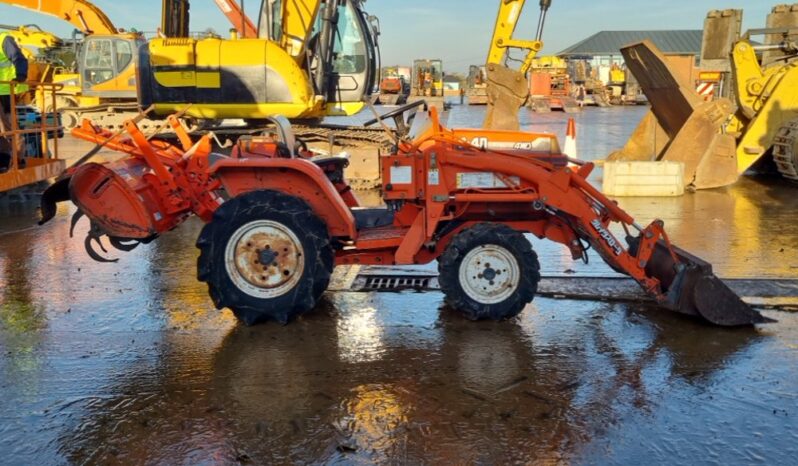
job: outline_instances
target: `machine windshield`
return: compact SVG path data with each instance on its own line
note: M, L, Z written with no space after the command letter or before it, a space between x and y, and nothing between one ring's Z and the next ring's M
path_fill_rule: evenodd
M366 56L367 52L364 37L357 17L358 13L351 2L347 2L338 8L339 19L335 33L336 35L334 43L334 72L342 74L355 74L364 72L366 69Z

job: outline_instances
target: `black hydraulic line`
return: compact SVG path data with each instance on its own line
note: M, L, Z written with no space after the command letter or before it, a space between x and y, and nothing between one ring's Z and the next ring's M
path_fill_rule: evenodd
M536 40L539 41L542 39L545 21L548 9L549 9L553 0L541 0L540 3L541 13L539 19L536 36Z

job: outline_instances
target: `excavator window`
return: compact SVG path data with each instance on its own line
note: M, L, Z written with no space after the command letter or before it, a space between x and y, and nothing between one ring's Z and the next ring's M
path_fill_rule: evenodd
M113 78L115 73L113 48L111 39L97 39L93 38L87 41L85 55L84 82L88 84L96 84L107 81Z
M82 60L84 64L83 69L84 84L88 87L108 81L118 76L121 72L132 64L134 56L134 49L143 42L138 39L134 42L130 40L92 37L85 39L83 56Z
M272 40L279 43L282 37L282 16L283 0L263 0L261 8L261 14L259 19L258 32L259 38Z
M353 74L365 72L366 66L366 46L357 16L358 12L353 7L351 3L347 2L346 4L339 7L339 20L337 25L334 52L335 60L333 69L335 73L344 74Z
M133 53L130 42L122 40L115 40L116 54L116 59L117 63L116 67L118 71L124 70L130 63L133 57Z

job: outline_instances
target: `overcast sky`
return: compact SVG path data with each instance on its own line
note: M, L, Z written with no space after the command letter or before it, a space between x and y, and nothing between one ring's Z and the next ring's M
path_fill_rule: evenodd
M382 27L381 48L384 65L409 64L415 58L442 58L447 71L462 71L472 64L484 62L499 0L367 0L366 10L380 18ZM553 0L544 35L544 53L555 53L597 32L604 30L701 29L705 15L710 9L741 8L745 10L743 28L764 27L766 16L778 1L756 0ZM161 0L93 0L118 27L153 32L160 22ZM67 37L72 29L68 23L10 6L0 6L0 24L22 24L35 23L46 29ZM192 0L191 30L199 31L212 28L225 36L230 25L211 0ZM516 34L517 38L533 38L538 18L538 0L529 0ZM253 19L257 17L260 0L245 0L245 9Z

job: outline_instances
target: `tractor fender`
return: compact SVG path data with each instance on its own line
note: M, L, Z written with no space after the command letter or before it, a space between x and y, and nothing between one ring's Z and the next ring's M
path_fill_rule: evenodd
M322 170L312 162L303 159L269 158L235 159L234 158L217 161L209 172L219 180L230 197L234 197L249 192L259 190L271 190L281 192L301 199L308 203L316 214L325 222L332 237L347 237L353 239L357 238L356 222L352 213L338 192Z

